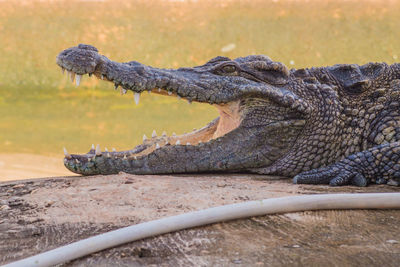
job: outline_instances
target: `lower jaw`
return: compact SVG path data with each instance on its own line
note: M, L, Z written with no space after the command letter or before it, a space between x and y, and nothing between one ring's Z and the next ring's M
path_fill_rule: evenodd
M143 143L130 150L124 151L101 151L99 145L95 148L93 144L91 149L87 154L73 155L66 153L64 161L64 165L72 172L85 175L110 174L115 174L119 172L125 172L137 174L152 174L175 173L181 173L187 170L169 171L169 165L174 165L180 162L177 158L189 150L194 151L204 151L204 148L212 144L215 139L214 136L218 129L221 119L217 118L204 127L187 134L168 136L164 134L160 136L153 135L151 138L144 138ZM153 158L159 158L159 155L164 153L171 154L171 150L176 150L176 153L169 157L161 158L159 162L155 162ZM149 165L158 166L156 165L165 166L165 171L158 168L149 168ZM189 165L182 162L182 165ZM172 161L175 156L176 160ZM200 158L202 156L196 154Z

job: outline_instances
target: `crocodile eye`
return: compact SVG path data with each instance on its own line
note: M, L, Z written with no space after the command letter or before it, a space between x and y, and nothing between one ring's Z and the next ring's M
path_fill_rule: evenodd
M235 65L226 65L222 67L221 70L222 72L227 73L232 73L236 72L237 69Z

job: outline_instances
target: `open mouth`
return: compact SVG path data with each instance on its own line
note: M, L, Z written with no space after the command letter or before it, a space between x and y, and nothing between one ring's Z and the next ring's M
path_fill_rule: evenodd
M88 153L79 155L70 154L65 150L64 165L73 172L85 175L108 174L123 172L139 174L195 173L217 171L231 172L255 169L273 164L292 144L305 124L304 114L308 114L309 108L297 95L281 86L283 80L288 74L287 68L263 56L251 56L234 60L223 57L217 57L200 66L189 68L167 69L156 68L134 61L119 63L99 54L97 48L80 43L78 46L66 49L57 56L57 63L63 71L68 70L71 79L79 85L83 74L93 75L102 80L112 82L122 95L132 90L135 103L139 104L141 93L148 92L213 105L219 112L219 117L200 129L180 135L173 134L169 137L165 132L159 135L154 131L151 137L143 136L143 142L132 149L123 151L107 150L102 151L99 145L93 146Z
M242 120L242 112L239 100L233 102L214 104L209 104L215 107L219 112L219 117L215 119L205 126L199 129L195 129L191 132L180 135L173 133L170 137L164 132L158 136L155 129L150 137L143 135L143 142L132 149L123 151L116 151L114 148L110 151L106 148L103 152L99 145L95 146L93 145L88 153L79 155L73 154L69 154L64 147L65 160L65 164L81 164L92 161L97 157L104 157L116 159L137 159L143 156L147 156L156 150L168 146L197 146L212 142L239 127ZM147 92L171 97L176 97L180 99L185 99L190 103L196 100L180 95L176 92L173 92L163 88L155 88ZM83 76L67 70L68 75L72 82L76 82L78 87ZM122 95L127 93L127 89L122 86L115 84L115 89L120 91ZM134 102L138 105L140 101L140 93L134 92ZM100 79L113 82L106 77L95 72L94 75ZM64 74L65 70L62 66L62 73Z

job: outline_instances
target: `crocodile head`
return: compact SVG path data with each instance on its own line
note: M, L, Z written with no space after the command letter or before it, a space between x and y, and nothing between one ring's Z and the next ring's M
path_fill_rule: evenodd
M123 172L138 174L151 174L223 171L228 172L254 171L260 168L270 168L271 173L276 172L275 163L290 151L303 129L310 114L310 108L306 101L296 93L296 80L291 78L290 72L285 65L260 55L243 57L232 60L226 57L215 57L203 65L191 68L165 69L150 67L134 61L125 63L114 62L99 53L95 47L82 44L62 51L57 58L57 63L63 70L67 70L79 85L82 74L94 75L100 79L112 82L124 93L131 90L134 95L134 101L138 103L142 92L146 91L171 97L176 97L207 104L218 109L220 116L202 128L186 134L168 136L164 134L158 137L154 132L151 138L144 137L143 142L130 150L122 151L101 151L99 147L92 147L88 153L80 155L65 153L64 165L73 172L85 175L108 174Z

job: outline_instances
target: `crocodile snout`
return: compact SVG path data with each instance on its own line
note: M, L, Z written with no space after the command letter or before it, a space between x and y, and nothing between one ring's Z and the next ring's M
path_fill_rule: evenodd
M94 46L83 44L79 44L78 46L66 49L59 54L56 61L57 63L63 70L66 69L67 71L77 75L92 74L95 72L97 67L101 64L102 60L101 56L98 54L98 50Z

